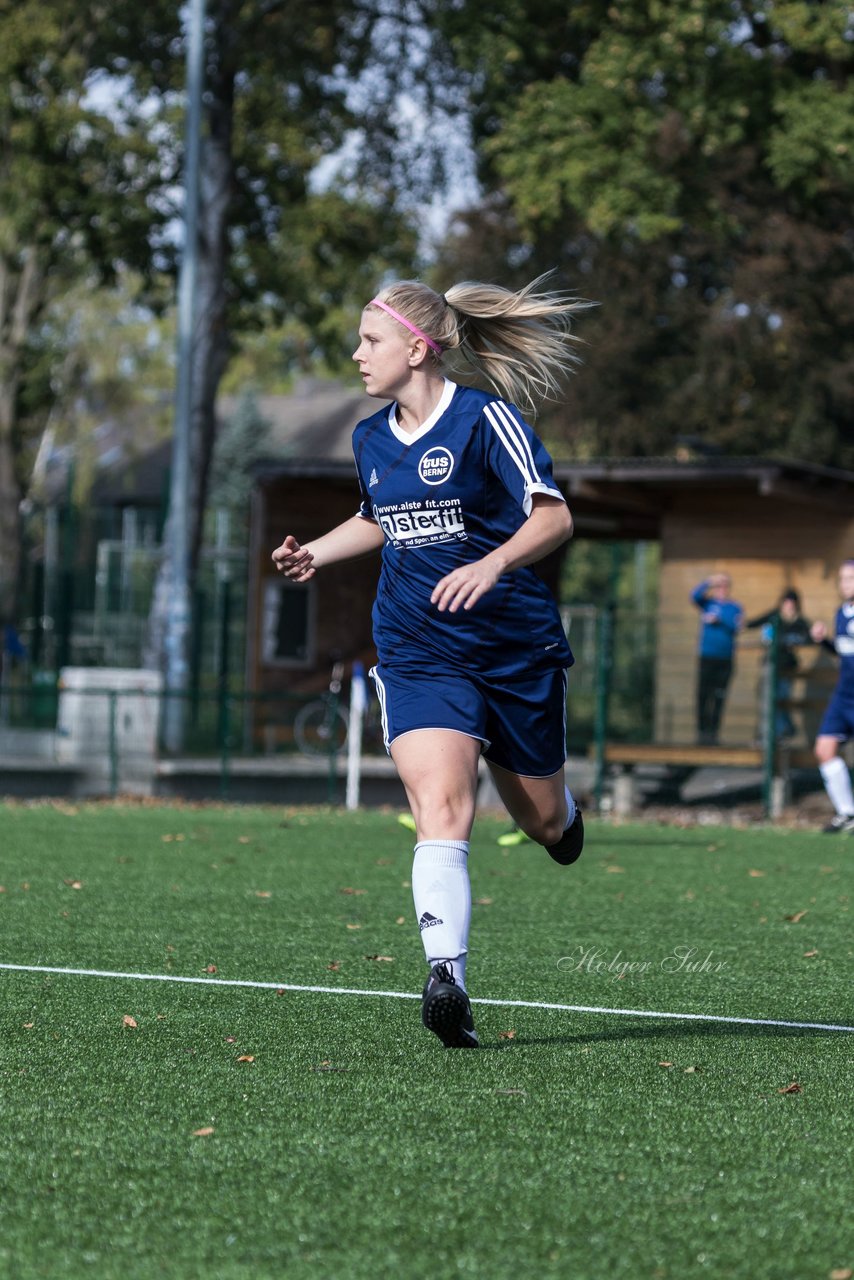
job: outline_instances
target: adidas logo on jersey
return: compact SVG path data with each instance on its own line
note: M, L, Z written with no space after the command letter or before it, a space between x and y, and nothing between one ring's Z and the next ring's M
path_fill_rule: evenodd
M372 487L378 484L379 478L376 469L374 468L371 473L369 480L369 487Z
M419 928L422 932L427 928L434 926L440 925L444 923L442 919L436 917L430 913L425 911L420 918L419 923Z

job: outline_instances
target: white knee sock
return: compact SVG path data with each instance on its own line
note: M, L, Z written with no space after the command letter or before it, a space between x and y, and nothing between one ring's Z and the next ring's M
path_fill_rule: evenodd
M841 757L837 756L819 766L826 790L837 814L850 815L854 814L854 793L852 789L851 779L846 762Z
M575 819L576 813L576 803L568 787L565 786L565 794L567 806L567 817L565 829L569 827Z
M431 967L440 961L448 961L457 983L465 990L465 967L471 912L471 893L467 862L469 841L428 840L419 842L415 847L411 882L414 903L426 957Z

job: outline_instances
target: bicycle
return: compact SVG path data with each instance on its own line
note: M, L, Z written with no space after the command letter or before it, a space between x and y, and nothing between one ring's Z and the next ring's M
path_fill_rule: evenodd
M302 707L297 713L294 720L294 737L299 750L305 754L314 756L336 754L343 750L346 745L349 728L349 714L347 708L340 701L345 664L336 661L333 665L328 691L315 700Z
M336 662L333 666L328 692L301 708L294 719L294 737L299 750L307 755L320 756L337 755L346 749L349 732L349 708L341 699L344 670L344 663ZM379 705L368 690L368 704L365 710L362 725L362 744L370 752L384 751L384 736Z

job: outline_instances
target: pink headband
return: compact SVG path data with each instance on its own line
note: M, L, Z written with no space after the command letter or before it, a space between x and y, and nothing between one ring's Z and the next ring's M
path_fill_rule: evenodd
M422 338L437 355L442 355L443 349L439 344L392 307L375 297L368 305L378 307L394 318L416 336Z

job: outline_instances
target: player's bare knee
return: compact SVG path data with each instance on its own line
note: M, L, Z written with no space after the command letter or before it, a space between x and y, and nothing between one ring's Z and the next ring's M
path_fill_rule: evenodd
M471 827L473 820L473 804L469 797L454 796L442 793L438 793L419 798L413 805L413 811L419 833L426 839L460 838L458 832Z

